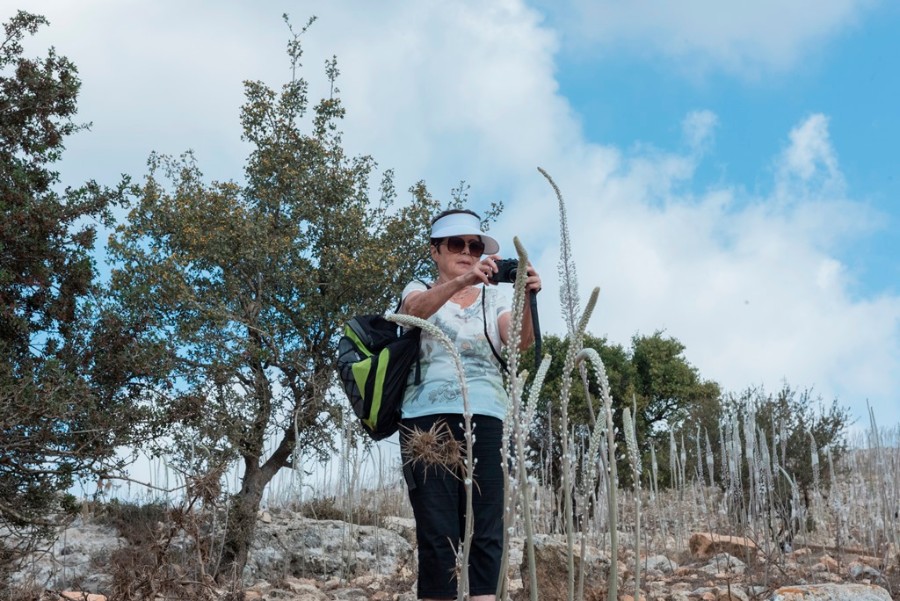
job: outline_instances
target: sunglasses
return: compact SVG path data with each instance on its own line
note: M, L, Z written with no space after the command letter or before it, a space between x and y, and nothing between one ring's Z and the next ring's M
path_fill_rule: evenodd
M473 240L467 241L462 238L454 236L446 238L446 247L451 253L458 254L468 247L469 254L475 257L481 257L485 250L485 244L479 240Z

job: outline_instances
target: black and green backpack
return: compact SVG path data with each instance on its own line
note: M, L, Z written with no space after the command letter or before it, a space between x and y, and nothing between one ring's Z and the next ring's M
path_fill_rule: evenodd
M420 328L413 328L404 332L401 327L379 315L361 315L353 318L346 325L338 346L337 370L343 387L354 412L367 434L376 441L388 437L399 429L400 411L410 369L416 364L416 384L420 384L419 353Z

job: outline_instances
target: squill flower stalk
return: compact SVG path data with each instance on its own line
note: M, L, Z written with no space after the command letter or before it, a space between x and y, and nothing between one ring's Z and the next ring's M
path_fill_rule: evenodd
M521 494L519 479L510 475L510 467L517 474L519 470L523 468L523 462L517 453L510 457L511 441L517 441L521 430L520 424L518 424L520 411L519 407L525 376L523 375L516 376L510 375L507 386L510 402L507 407L506 416L503 426L503 434L501 450L502 461L501 466L504 482L504 518L503 541L500 570L500 575L497 586L496 597L502 601L507 600L509 595L508 584L509 549L509 540L514 530L517 514L517 504Z
M385 318L406 327L417 327L433 336L447 351L453 360L460 386L463 403L463 411L466 447L464 486L466 493L466 511L465 532L461 554L458 554L459 568L459 579L457 601L462 601L468 598L469 592L468 566L474 525L473 520L473 492L474 466L473 450L474 440L472 421L472 413L470 405L467 384L461 360L454 344L440 328L425 320L414 316L403 314L386 314Z
M557 197L560 217L560 239L561 249L559 267L561 285L560 294L563 316L568 328L569 345L564 364L560 392L560 446L562 450L562 479L564 520L567 544L568 573L567 590L569 600L574 599L575 593L574 568L574 521L572 497L573 493L573 476L572 472L574 459L570 450L568 412L568 406L572 382L572 372L575 362L575 355L581 350L584 330L596 301L597 289L593 295L580 319L578 317L578 297L577 280L571 247L564 200L558 187L549 174L539 166L539 171L549 182Z
M566 529L568 568L568 598L573 599L575 595L574 540L574 519L573 498L574 480L572 471L575 461L569 437L568 406L572 382L572 375L576 362L577 351L582 347L583 334L598 297L599 289L595 287L587 304L585 311L576 327L576 336L571 338L564 363L560 394L561 407L560 412L560 426L561 446L563 450L562 467L564 518Z
M518 374L518 366L520 355L521 329L523 324L525 283L527 268L527 253L517 237L513 239L519 258L515 281L508 343L506 347L508 354L507 366L509 374L507 381L507 389L509 401L504 422L501 452L502 459L501 468L505 484L504 491L504 541L501 562L500 576L496 596L502 600L508 597L507 582L509 539L516 517L516 505L519 498L519 480L510 476L510 441L518 439L522 435L521 418L521 401L524 381L528 374ZM516 456L512 466L518 471L521 463Z
M608 495L609 524L610 534L610 562L609 585L607 599L618 599L618 569L617 565L618 549L617 489L618 485L616 458L615 430L612 412L612 401L605 367L597 351L591 348L587 348L580 351L575 359L579 362L587 359L593 367L600 391L606 418L607 447L609 476ZM595 289L591 299L595 300L599 291Z
M574 261L572 253L564 200L558 187L550 175L543 169L538 166L538 171L545 177L553 189L557 197L560 220L560 259L559 263L560 279L563 284L560 291L563 316L566 322L569 337L574 337L576 330L579 297L577 279Z
M551 360L549 355L545 355L539 367L524 403L521 411L515 419L515 429L516 475L525 533L525 555L527 559L530 597L531 601L537 601L538 596L536 562L534 548L534 522L531 506L532 489L528 477L526 461L526 441L527 429L533 421L534 410L550 365ZM505 575L508 558L506 557L508 544L504 544L504 561L501 574ZM520 377L516 379L520 385L525 381L525 377ZM508 591L504 591L503 599L508 598ZM505 577L501 577L501 582L505 582ZM522 393L520 388L516 394Z
M600 468L598 468L598 458L600 454L600 448L606 431L602 424L595 423L590 438L587 453L583 454L580 497L582 501L582 506L586 508L585 515L589 515L588 502L596 506L597 500L593 493L600 475L600 469L606 462L600 459ZM580 555L583 564L586 557L586 544L588 536L589 520L583 518L582 525ZM585 571L582 564L577 585L577 599L583 599ZM583 362L576 357L580 374L587 375Z
M623 414L623 425L629 460L632 470L632 476L635 498L636 523L635 528L635 598L640 599L640 547L641 525L641 481L642 467L636 437L636 428L631 416L631 408L625 407ZM636 413L636 399L632 399L634 404Z

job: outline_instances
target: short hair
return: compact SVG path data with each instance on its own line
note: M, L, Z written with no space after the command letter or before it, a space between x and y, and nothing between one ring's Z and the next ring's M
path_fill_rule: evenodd
M454 214L469 214L475 216L480 222L481 218L480 215L469 209L464 209L457 208L453 209L449 209L442 211L431 220L432 227L437 221L446 216ZM430 238L430 244L437 247L444 238Z
M440 219L448 215L455 214L468 214L472 215L481 220L481 216L471 210L467 209L458 209L448 209L441 212L436 216L432 219L431 224L432 226Z

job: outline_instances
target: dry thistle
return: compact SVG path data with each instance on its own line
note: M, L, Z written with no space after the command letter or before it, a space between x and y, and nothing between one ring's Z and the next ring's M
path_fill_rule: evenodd
M429 430L425 431L418 428L408 428L401 426L406 433L404 449L409 458L405 464L420 464L424 466L426 476L429 467L444 468L455 477L461 479L464 472L465 462L465 444L454 437L448 424L442 420L433 424Z

